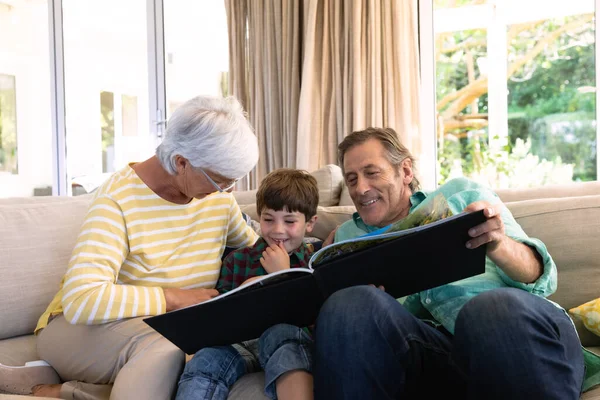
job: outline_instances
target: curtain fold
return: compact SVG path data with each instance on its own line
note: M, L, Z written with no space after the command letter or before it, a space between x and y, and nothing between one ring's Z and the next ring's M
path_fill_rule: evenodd
M256 188L259 181L271 170L285 166L294 166L296 162L298 111L298 101L300 94L302 28L302 16L301 3L294 1L268 0L225 0L230 40L229 83L229 93L237 97L245 108L259 141L260 157L256 168L245 180L238 185L238 189L249 189Z
M230 93L239 98L247 111L260 143L260 160L247 185L253 189L266 173L280 167L302 168L311 171L330 163L337 164L337 145L348 133L371 126L392 127L417 158L421 152L419 126L419 77L417 0L226 0L230 41Z

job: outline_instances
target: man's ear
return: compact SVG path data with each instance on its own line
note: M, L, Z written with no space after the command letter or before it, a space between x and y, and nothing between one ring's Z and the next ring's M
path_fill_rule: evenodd
M403 179L403 184L408 185L413 181L414 177L412 166L412 161L411 159L407 157L402 161L401 166L402 171L404 176Z
M307 233L311 233L317 220L317 215L315 215L307 221L306 226L305 232Z

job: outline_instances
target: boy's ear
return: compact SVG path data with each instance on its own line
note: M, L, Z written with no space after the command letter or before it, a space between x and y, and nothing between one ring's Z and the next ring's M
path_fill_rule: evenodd
M317 220L317 215L315 215L306 222L306 225L305 232L308 233L312 232L314 225Z

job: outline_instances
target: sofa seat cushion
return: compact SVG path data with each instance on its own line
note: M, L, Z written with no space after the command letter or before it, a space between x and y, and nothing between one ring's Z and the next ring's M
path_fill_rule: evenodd
M8 339L0 340L0 363L12 366L22 366L27 362L37 360L39 359L37 354L35 336L31 335L24 336ZM0 400L15 400L40 399L40 397L10 395L0 389Z
M12 366L21 366L30 361L34 361L39 359L36 347L36 336L32 335L26 335L8 339L0 340L0 363Z
M258 372L245 375L241 379L237 381L231 389L227 400L268 400L268 397L264 393L264 372Z
M40 316L44 311L58 290L59 284L66 269L79 231L91 199L90 195L74 197L45 197L0 200L0 277L0 339L32 333Z

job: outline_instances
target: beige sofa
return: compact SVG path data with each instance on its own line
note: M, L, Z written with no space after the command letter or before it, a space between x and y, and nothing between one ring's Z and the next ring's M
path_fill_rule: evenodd
M21 365L30 360L36 360L35 337L31 334L39 317L55 293L69 258L90 200L89 195L68 198L50 197L7 199L0 200L0 364ZM498 191L499 194L527 233L544 241L558 266L559 280L558 291L551 297L567 309L600 296L600 181L541 188ZM320 196L319 216L313 235L322 239L335 227L349 218L355 209L343 185L341 172L337 166L329 165L313 173L319 182ZM262 373L247 375L234 386L230 395L232 399L267 399L262 393ZM257 216L254 204L254 192L234 193L243 211L256 220ZM577 322L583 344L600 353L600 338L590 333ZM600 399L600 387L583 394L582 399ZM27 397L0 394L0 400L23 399Z

